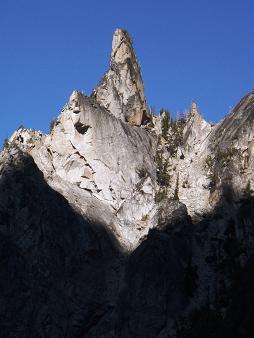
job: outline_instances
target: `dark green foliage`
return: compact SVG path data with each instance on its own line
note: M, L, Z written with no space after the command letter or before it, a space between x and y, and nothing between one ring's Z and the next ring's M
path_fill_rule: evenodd
M190 184L187 179L185 179L182 184L182 187L185 188L190 188Z
M163 162L165 163L161 162L160 165L161 166L158 166L157 179L158 184L161 186L169 187L170 185L171 176L169 175L167 171L168 167L168 161Z
M172 120L170 120L170 124L169 129L167 140L167 151L169 152L170 156L175 157L177 153L177 149L182 145L183 145L183 130L185 126L186 122L186 117L181 116L180 118L174 121Z
M216 160L210 155L208 155L205 160L204 168L207 172L208 170L207 177L209 180L210 178L210 182L208 188L213 191L216 185L217 181L217 175L214 166Z
M213 174L209 175L210 181L209 185L209 189L212 191L214 191L217 183L217 177L215 173L211 173Z
M245 189L244 190L243 196L246 198L251 198L253 195L253 190L251 189L250 180L249 180L247 184Z
M139 168L141 169L137 169L137 173L140 179L143 179L147 177L148 175L147 170L144 168Z
M147 221L149 219L149 215L147 214L146 214L142 216L141 221Z
M166 188L160 188L160 190L155 193L155 202L158 203L162 202L167 196L167 192Z
M6 138L3 143L3 149L7 148L5 149L7 149L9 145L8 139Z
M208 155L205 160L205 167L207 170L211 170L213 167L214 160L212 159L211 155Z
M234 167L235 163L239 163L240 157L239 151L235 147L231 147L224 150L219 150L214 152L214 158L209 154L205 160L204 168L207 172L207 176L210 180L209 188L213 192L217 184L221 179L222 175L225 183L230 184L232 178L232 174L234 171Z
M165 187L169 187L170 185L171 176L168 174L169 162L163 158L163 153L162 151L158 149L160 146L160 138L158 141L157 148L156 157L155 155L155 160L157 167L157 181L160 186Z
M235 148L231 147L232 148L229 148L224 151L221 151L223 150L217 152L215 157L216 163L220 165L222 167L227 167L230 162L232 161L233 157L237 156L239 155L239 151Z
M170 185L171 177L172 176L168 174L168 169L169 163L168 165L168 160L164 160L161 151L157 150L155 161L157 165L157 182L160 186L159 191L156 192L155 197L155 203L159 203L167 197L167 189Z
M145 126L150 129L154 128L154 125L151 112L148 112L147 114L146 110L143 110L143 114L141 124L143 126Z
M177 177L175 189L173 199L175 200L179 200L179 194L178 196L179 190L179 175L178 173Z
M161 124L162 136L166 141L168 137L169 125L171 121L170 112L166 110L162 109L160 111L161 119L162 117Z

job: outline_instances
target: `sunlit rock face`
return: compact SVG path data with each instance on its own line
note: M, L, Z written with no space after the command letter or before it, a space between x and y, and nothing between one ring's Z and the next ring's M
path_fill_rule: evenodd
M146 102L140 68L132 46L132 42L128 32L120 29L117 29L114 34L112 44L112 49L109 69L93 92L93 95L99 103L111 112L116 117L133 125L140 126L142 122L148 119L150 114Z
M147 106L141 74L129 34L123 30L117 29L113 37L110 68L90 97L79 91L73 91L49 134L22 128L18 129L6 143L0 157L0 244L1 260L0 331L3 338L24 337L74 337L161 337L220 337L252 337L254 310L244 304L254 302L253 281L254 244L253 203L254 177L254 127L254 92L248 93L219 124L212 125L204 120L196 103L192 102L189 111L174 120L163 108L159 115L153 115Z
M66 198L74 204L78 205L82 212L94 220L106 222L113 230L126 247L136 246L141 237L147 233L148 229L147 225L148 221L147 216L154 217L157 209L154 200L156 184L156 166L154 162L155 147L153 137L142 128L132 127L113 116L93 98L85 96L78 92L74 92L71 96L69 104L65 108L51 134L43 143L38 145L32 152L36 162L42 171L49 170L46 174L53 185L57 182L56 187L58 191L62 191ZM72 201L74 197L72 193L74 189L78 195L78 202ZM106 214L102 213L102 209L106 209Z

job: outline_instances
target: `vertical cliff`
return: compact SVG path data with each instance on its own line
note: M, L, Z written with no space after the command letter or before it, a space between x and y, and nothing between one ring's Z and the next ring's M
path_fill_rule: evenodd
M71 338L99 337L194 338L253 337L254 228L253 219L254 161L253 150L254 92L249 92L222 121L214 126L205 121L196 103L192 102L188 112L175 119L163 108L159 114L152 116L146 102L140 68L128 32L118 29L114 32L109 69L90 96L76 90L72 93L48 135L29 129L19 128L6 143L0 155L0 254L1 289L0 302L0 336L4 338L24 337Z

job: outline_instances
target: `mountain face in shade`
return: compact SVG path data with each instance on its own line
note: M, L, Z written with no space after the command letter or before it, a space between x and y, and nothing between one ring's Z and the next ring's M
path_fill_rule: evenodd
M254 131L254 91L246 95L222 121L213 126L204 120L195 102L192 102L189 112L174 121L167 111L161 110L160 115L152 115L146 102L140 68L128 32L118 29L114 32L109 69L90 96L74 90L48 135L29 129L19 128L6 143L0 157L0 338L83 338L87 337L146 338L198 338L253 337L254 299Z

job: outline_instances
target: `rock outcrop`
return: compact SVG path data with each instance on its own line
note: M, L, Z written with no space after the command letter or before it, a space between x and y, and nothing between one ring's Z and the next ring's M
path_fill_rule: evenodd
M161 110L160 115L152 116L146 102L140 70L128 32L117 29L113 38L110 68L90 97L74 90L48 135L25 128L18 129L6 143L0 155L0 271L1 275L0 316L0 336L5 338L24 337L70 338L101 337L179 338L194 337L220 338L233 337L251 338L253 331L254 231L253 199L254 179L254 92L249 93L219 124L212 125L205 121L194 101L189 112L174 120L166 110Z
M39 168L48 179L50 185L65 196L67 200L93 221L106 223L110 227L125 249L129 250L137 245L139 241L149 231L148 222L156 224L155 216L157 208L154 202L156 185L156 166L154 162L155 148L153 137L142 128L133 127L123 122L112 115L93 98L85 96L78 92L73 92L68 103L62 112L50 136L43 137L43 141L36 144L30 152Z
M140 68L132 46L132 41L127 31L123 30L117 29L114 34L112 45L112 49L109 69L102 79L100 83L93 92L93 96L98 102L112 113L116 117L133 125L139 126L149 120L150 113L146 102Z

